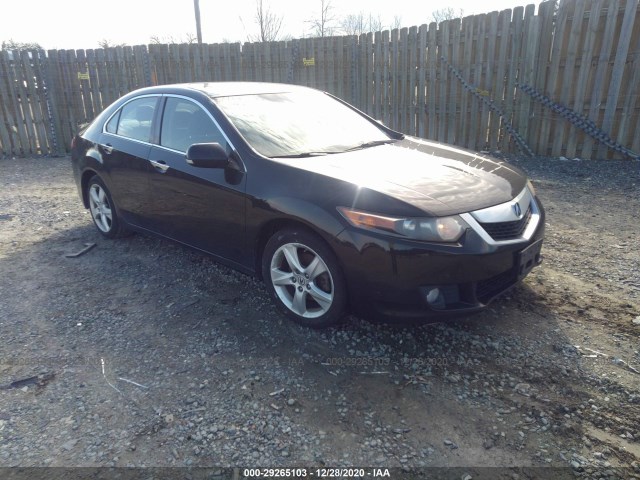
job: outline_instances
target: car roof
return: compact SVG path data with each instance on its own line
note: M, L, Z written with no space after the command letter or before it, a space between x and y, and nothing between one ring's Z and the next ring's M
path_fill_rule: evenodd
M309 91L307 87L295 85L279 83L255 82L240 82L228 81L226 82L209 82L187 83L164 85L142 89L137 93L150 93L154 92L161 93L175 93L186 90L197 91L202 93L212 98L230 96L263 94L302 91Z

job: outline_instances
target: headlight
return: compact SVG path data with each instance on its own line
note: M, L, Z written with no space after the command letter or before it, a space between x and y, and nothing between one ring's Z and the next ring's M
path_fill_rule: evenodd
M527 186L532 195L535 196L536 194L535 189L531 181L532 180L528 180L527 182Z
M458 216L427 218L399 218L373 214L344 207L338 207L338 211L355 227L377 230L394 233L410 239L439 242L456 242L468 227L467 223Z

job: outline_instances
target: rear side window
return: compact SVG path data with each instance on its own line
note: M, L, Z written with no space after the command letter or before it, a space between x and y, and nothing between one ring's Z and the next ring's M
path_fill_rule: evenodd
M120 109L120 111L113 116L106 126L106 132L113 133L125 137L146 142L150 142L152 122L157 103L157 97L143 97L129 102Z
M174 97L168 97L166 103L163 115L160 140L160 145L185 153L191 145L197 143L218 143L229 152L230 149L223 135L211 118L200 106L186 99Z

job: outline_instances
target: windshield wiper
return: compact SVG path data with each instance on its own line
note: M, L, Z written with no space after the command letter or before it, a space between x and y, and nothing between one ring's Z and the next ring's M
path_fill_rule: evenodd
M311 152L305 152L294 154L282 155L272 156L269 158L303 158L319 156L323 156L334 153L338 153L336 152L327 152L319 151L315 152L313 151Z
M379 140L367 142L362 143L358 145L345 150L345 152L364 149L376 146L393 143L397 140L394 139L389 139L385 140Z

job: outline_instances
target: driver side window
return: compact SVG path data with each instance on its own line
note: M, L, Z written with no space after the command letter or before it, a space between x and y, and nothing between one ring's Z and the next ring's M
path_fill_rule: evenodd
M218 143L229 153L230 149L224 137L207 112L193 102L182 98L168 97L165 105L161 128L160 145L181 152L186 152L190 145L197 143Z

